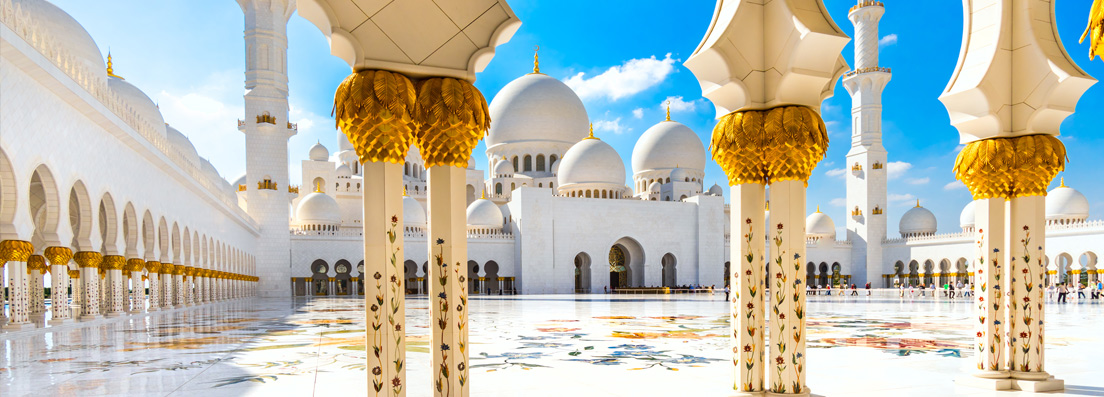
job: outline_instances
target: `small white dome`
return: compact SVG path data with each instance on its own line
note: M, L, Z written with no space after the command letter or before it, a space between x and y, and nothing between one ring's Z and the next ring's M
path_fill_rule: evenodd
M688 182L692 176L690 174L688 170L684 168L676 168L671 172L670 177L672 182Z
M301 224L320 225L337 225L341 222L339 206L335 199L323 193L314 192L307 195L299 201L296 211L296 221Z
M575 184L591 183L612 184L619 187L624 185L625 175L624 163L618 153L608 144L596 138L587 138L572 146L564 155L562 160L563 164L560 168L557 177L558 186L562 188Z
M320 144L320 142L312 146L309 150L309 159L313 161L327 161L329 157L329 152L327 148Z
M960 214L960 227L964 229L971 228L975 227L975 201L971 201L967 204L966 204Z
M836 233L834 222L829 216L819 211L819 207L818 210L807 217L806 222L806 233L808 236L825 237L830 237L834 238Z
M934 234L937 230L937 223L936 218L932 212L926 208L922 207L918 205L905 213L902 217L899 224L899 231L902 237L913 235L925 235Z
M632 165L634 173L638 173L651 170L670 169L678 167L684 167L698 171L704 171L706 155L702 141L694 131L682 124L674 121L667 120L654 125L643 133L634 147L632 157Z
M403 224L406 226L426 226L427 222L427 218L426 213L420 202L409 196L403 196Z
M655 181L648 185L648 190L649 192L658 193L661 189L661 183L657 181Z
M336 167L336 177L349 178L352 176L352 169L346 164L342 163Z
M1048 220L1086 220L1089 214L1089 203L1086 197L1077 190L1064 185L1064 180L1062 180L1062 184L1048 193L1045 199L1045 218Z
M199 167L211 178L215 180L220 179L221 177L216 168L206 159L200 159L200 163Z
M23 10L48 34L52 37L82 64L87 68L89 72L101 79L107 79L106 68L102 55L91 35L86 31L80 23L67 13L48 1L42 0L14 0L13 5ZM151 124L154 120L148 120Z
M492 122L486 137L486 145L488 149L500 144L539 141L546 141L566 143L575 143L587 135L589 118L582 102L572 89L558 79L539 73L534 73L522 76L505 85L492 100L489 106L489 114Z
M111 76L108 80L108 86L122 101L131 107L142 121L146 122L158 133L162 136L166 135L167 128L164 119L157 106L145 93L135 86L124 80Z
M491 228L501 228L503 225L503 215L499 207L489 200L485 199L476 199L467 209L467 222L469 227Z
M185 158L189 162L193 165L198 166L200 163L200 158L194 146L187 137L174 128L165 124L161 125L165 127L165 134L168 140Z
M502 159L495 163L492 177L505 176L509 177L513 175L514 171L513 167L511 163L505 159Z
M717 196L723 196L723 188L721 188L718 184L714 184L708 191L710 195Z

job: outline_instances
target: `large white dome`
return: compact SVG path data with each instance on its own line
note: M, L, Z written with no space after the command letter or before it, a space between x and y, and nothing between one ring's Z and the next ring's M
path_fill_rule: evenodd
M585 137L588 130L589 117L581 100L565 83L544 74L534 73L522 76L503 87L494 98L489 106L489 113L492 121L486 137L487 149L500 144L534 141L552 141L566 143L574 143Z
M572 146L563 156L557 177L558 186L562 188L568 187L573 184L596 183L624 186L625 176L625 169L624 164L618 153L608 144L596 138L587 138Z
M408 196L403 196L403 222L405 226L426 226L427 222L426 212L420 203L412 197Z
M198 167L200 164L200 158L194 146L187 137L173 127L164 124L160 124L165 127L165 133L168 140L185 158L190 163Z
M111 76L108 80L108 86L123 102L130 106L141 119L152 127L157 132L162 136L166 135L166 127L164 119L157 106L144 92L132 84L122 79Z
M1086 220L1089 214L1089 203L1086 197L1077 190L1064 185L1064 179L1060 186L1048 192L1045 201L1045 216L1047 220Z
M960 227L964 229L969 229L975 227L975 220L976 214L975 205L975 201L970 201L963 209L960 214Z
M329 152L327 148L318 142L309 149L309 159L313 161L327 161L329 157Z
M937 230L937 223L936 218L932 212L926 208L922 207L918 205L905 213L902 217L899 224L899 231L903 237L915 235L925 235L934 234Z
M503 215L499 207L489 200L480 198L474 201L467 209L466 213L468 226L471 227L498 229L503 227Z
M87 71L102 79L107 79L106 66L98 47L89 33L70 15L56 6L45 0L14 0L13 5L28 13L41 27L82 64L87 67Z
M340 223L340 209L336 200L324 193L315 192L307 195L299 201L296 211L296 218L299 224L322 225L336 225ZM404 217L406 211L404 207Z
M806 234L811 236L822 237L834 237L836 233L834 222L829 216L821 212L818 207L817 211L809 215L806 220Z
M654 125L643 133L634 147L632 157L633 172L638 173L650 170L671 169L677 167L700 171L704 171L706 156L705 150L701 140L696 133L684 125L674 121L667 120Z

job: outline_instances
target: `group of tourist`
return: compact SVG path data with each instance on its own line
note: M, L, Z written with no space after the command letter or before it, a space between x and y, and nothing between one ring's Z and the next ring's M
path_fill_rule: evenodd
M1068 303L1067 297L1072 294L1076 293L1076 302L1081 303L1086 297L1085 290L1089 289L1089 300L1096 300L1101 299L1104 294L1104 282L1100 281L1090 282L1088 286L1082 283L1076 283L1069 282L1052 285L1047 288L1047 302L1054 301L1057 294L1057 303Z

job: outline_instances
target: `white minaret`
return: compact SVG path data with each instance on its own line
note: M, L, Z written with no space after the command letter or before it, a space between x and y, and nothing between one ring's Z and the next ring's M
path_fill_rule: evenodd
M244 35L246 50L245 97L245 120L239 123L239 128L246 136L246 180L248 212L260 227L261 236L256 247L256 271L259 278L258 295L268 297L290 295L289 236L289 204L288 139L298 131L289 121L286 24L295 8L295 0L237 0L244 13Z
M886 171L887 153L882 143L881 115L882 111L882 92L891 77L890 70L878 66L879 39L878 24L884 12L883 3L875 1L862 1L850 9L848 16L853 23L856 38L854 43L855 53L854 59L855 69L845 75L843 82L852 99L852 139L851 148L847 155L847 237L852 243L852 282L860 286L869 281L873 287L885 287L881 274L892 273L892 268L883 262L882 245L887 229L886 212L887 180Z

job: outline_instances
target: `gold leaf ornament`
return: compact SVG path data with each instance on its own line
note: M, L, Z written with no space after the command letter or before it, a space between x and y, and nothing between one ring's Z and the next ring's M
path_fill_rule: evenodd
M1083 43L1086 38L1090 38L1089 58L1092 60L1099 55L1104 55L1104 0L1094 0L1091 8L1089 14L1087 25L1085 30L1079 41Z
M992 138L971 142L965 146L956 159L954 170L955 176L966 185L975 200L990 198L1008 198L1046 195L1046 189L1058 172L1064 170L1066 159L1066 151L1061 141L1052 135L1039 134L1007 138Z
M750 183L768 184L774 182L793 180L807 182L817 163L824 158L828 145L827 131L821 117L813 109L803 106L781 106L770 109L736 111L723 116L714 128L710 145L713 158L725 171L731 185Z
M439 77L422 80L418 85L416 105L413 114L413 119L417 129L415 140L426 167L445 165L459 167L466 167L473 150L489 128L490 119L486 100L479 90L466 80Z
M382 70L361 70L350 75L340 84L335 93L333 110L337 128L345 134L353 145L361 162L381 162L402 163L413 140L414 130L411 115L415 107L416 92L413 83L405 76L401 74Z

